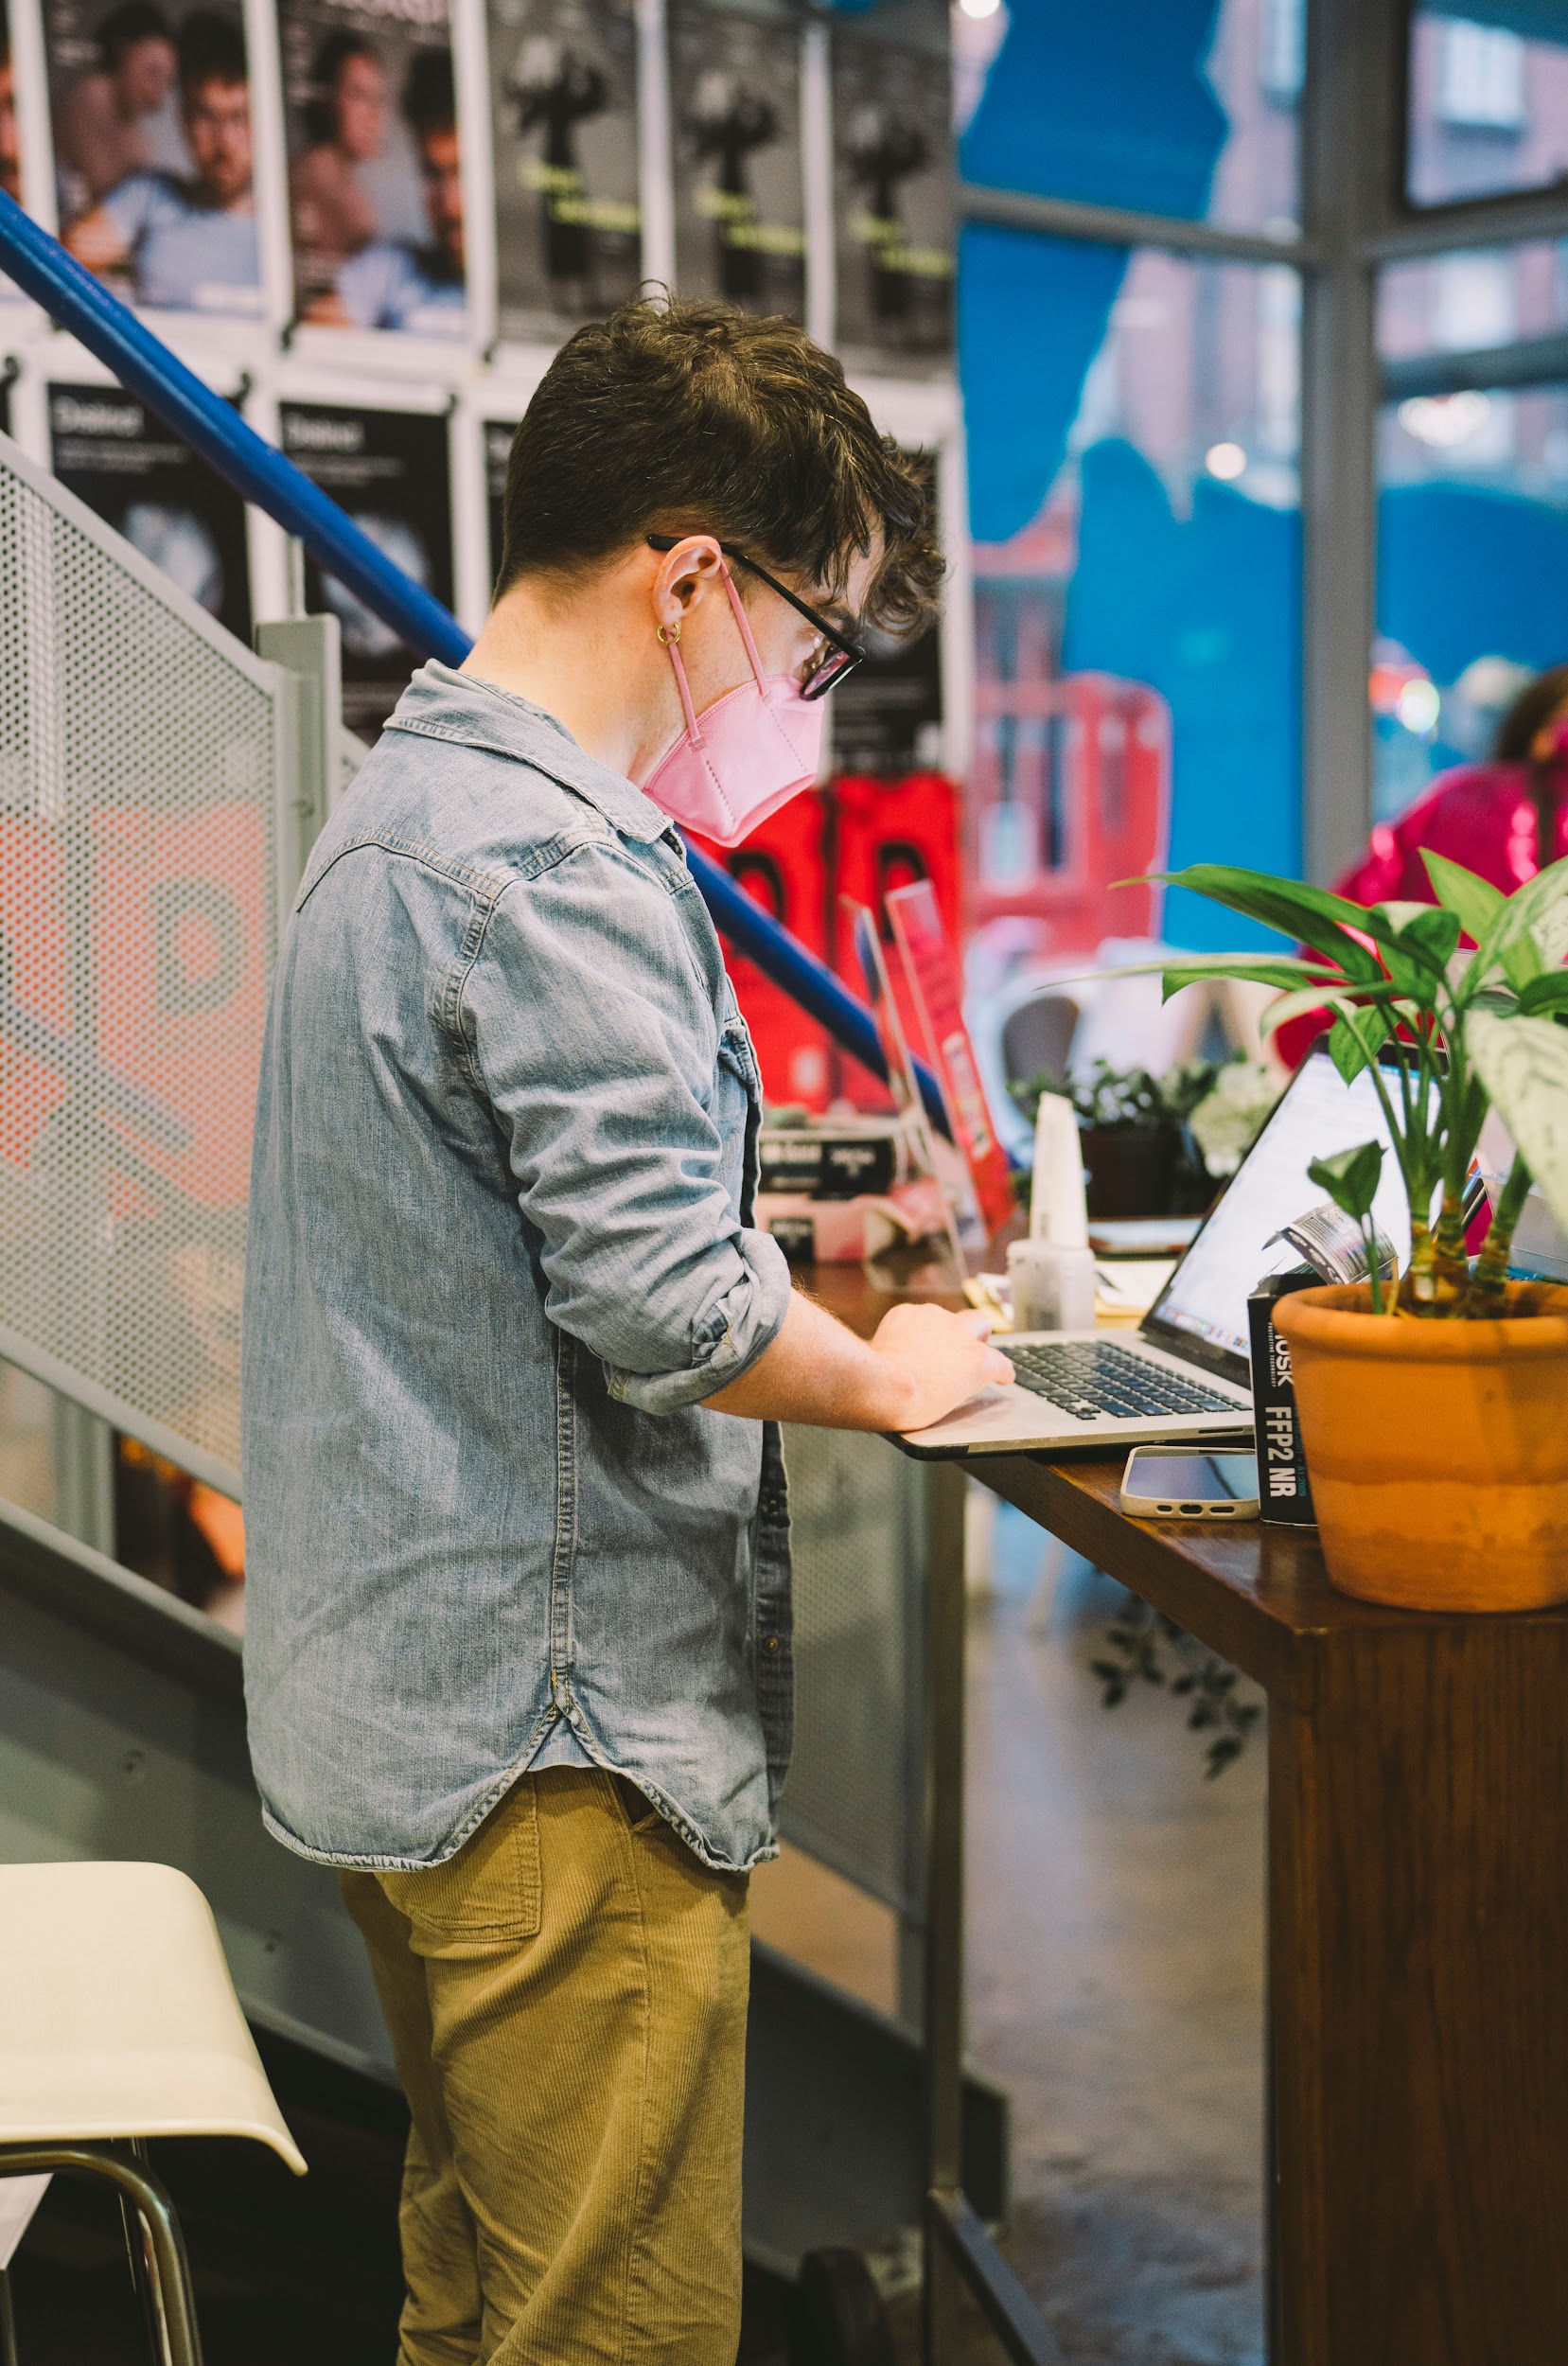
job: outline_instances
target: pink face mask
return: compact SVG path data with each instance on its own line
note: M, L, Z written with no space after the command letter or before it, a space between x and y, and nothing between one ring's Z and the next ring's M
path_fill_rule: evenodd
M725 585L753 677L696 715L679 652L673 639L667 645L685 718L685 729L643 785L644 793L674 821L727 847L734 846L781 805L816 782L822 728L821 702L806 700L793 676L765 676L741 599L726 568Z

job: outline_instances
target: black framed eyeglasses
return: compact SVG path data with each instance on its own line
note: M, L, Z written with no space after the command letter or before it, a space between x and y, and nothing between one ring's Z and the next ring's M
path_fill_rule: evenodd
M836 687L867 660L870 653L864 644L848 636L746 554L719 540L718 547L726 557L757 576L818 630L828 645L824 654L814 662L802 686L802 696L808 700L818 699ZM650 534L645 539L648 546L662 554L672 551L682 538Z

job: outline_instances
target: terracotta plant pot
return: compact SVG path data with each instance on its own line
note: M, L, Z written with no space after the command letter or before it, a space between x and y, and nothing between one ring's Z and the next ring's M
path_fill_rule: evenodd
M1288 1343L1314 1506L1329 1576L1341 1592L1373 1601L1434 1613L1534 1610L1568 1599L1568 1287L1511 1282L1508 1318L1475 1323L1372 1316L1367 1286L1325 1286L1280 1298L1273 1320Z

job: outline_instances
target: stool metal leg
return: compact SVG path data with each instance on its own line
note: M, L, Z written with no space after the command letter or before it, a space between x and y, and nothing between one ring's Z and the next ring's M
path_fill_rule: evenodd
M19 2366L19 2356L9 2270L0 2268L0 2366Z
M0 2175L42 2172L74 2174L111 2182L145 2224L150 2246L152 2277L165 2322L163 2340L168 2366L203 2366L189 2265L178 2220L166 2188L151 2169L118 2148L84 2144L41 2144L0 2146Z
M148 2355L153 2366L170 2366L167 2328L151 2246L151 2232L128 2197L122 2193L119 2203L132 2288L136 2298ZM144 2141L132 2139L128 2149L144 2169L150 2168L150 2157Z

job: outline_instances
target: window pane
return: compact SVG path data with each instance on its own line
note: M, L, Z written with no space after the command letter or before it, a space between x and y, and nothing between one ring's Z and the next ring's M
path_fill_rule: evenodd
M1378 820L1392 820L1440 770L1489 755L1505 708L1533 673L1568 659L1568 385L1512 391L1471 388L1442 397L1414 397L1383 410L1380 430L1378 641L1371 678L1376 759L1374 804Z
M976 873L984 964L1090 953L1105 938L1163 930L1175 943L1208 945L1260 942L1246 924L1188 896L1171 895L1162 917L1150 891L1115 888L1115 881L1163 864L1167 810L1172 863L1214 856L1295 873L1299 867L1297 412L1299 286L1290 270L1188 262L1142 250L1130 262L1066 418L1065 449L1037 516L1008 541L975 546L977 636ZM1028 295L1052 311L1055 271L1060 319L1083 297L1076 249L1045 240L1048 272Z
M1412 23L1408 188L1414 203L1428 203L1548 185L1568 170L1568 12L1549 0L1471 0L1471 13L1422 7Z
M1297 212L1297 110L1303 54L1305 0L1222 0L1217 12L1211 0L1124 0L1119 8L1013 8L1004 0L957 0L954 10L955 96L964 176L973 182L1290 236Z
M1448 352L1461 353L1499 347L1557 333L1568 323L1568 242L1536 240L1504 248L1471 249L1388 267L1382 274L1379 295L1379 344L1385 362Z

